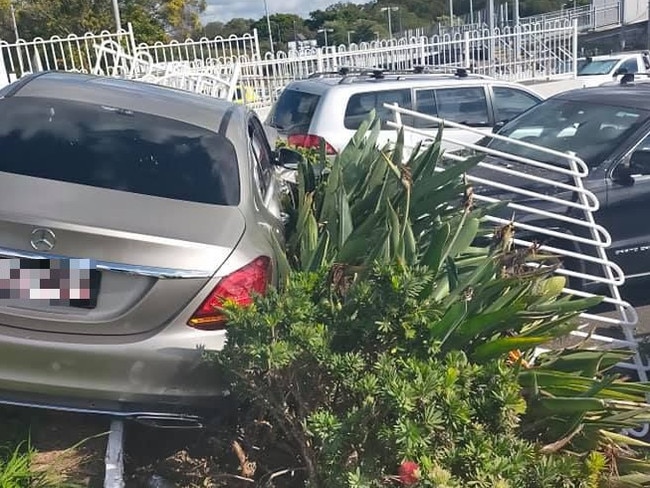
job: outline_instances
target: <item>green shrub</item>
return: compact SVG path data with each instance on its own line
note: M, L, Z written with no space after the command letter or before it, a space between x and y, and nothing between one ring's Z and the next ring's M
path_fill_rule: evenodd
M300 168L287 247L283 286L244 309L228 307L230 326L227 346L212 358L234 394L257 408L289 444L310 487L373 487L396 483L443 487L553 487L646 486L649 466L636 450L647 447L616 432L648 420L647 385L626 383L607 372L629 352L559 351L532 360L533 348L563 335L576 326L575 315L600 301L561 296L564 281L535 249L513 250L511 226L498 229L490 246L476 247L476 238L489 232L479 224L486 208L476 208L460 176L477 162L473 160L438 171L440 141L402 163L402 136L392 153L375 148L379 124L373 119L361 128L346 149L321 173L308 161ZM531 260L542 266L527 267Z

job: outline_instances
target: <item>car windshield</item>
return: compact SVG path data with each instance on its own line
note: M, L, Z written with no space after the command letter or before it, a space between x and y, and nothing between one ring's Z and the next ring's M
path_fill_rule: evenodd
M240 197L239 169L236 152L231 142L217 133L179 121L109 106L103 106L53 99L30 97L10 97L0 102L0 171L16 174L178 200L219 205L238 205Z
M306 131L309 127L314 113L320 99L319 95L304 92L292 89L284 89L268 117L267 124L281 131L286 132Z
M498 134L561 152L574 152L591 167L596 167L616 150L621 143L648 120L650 114L644 110L580 101L557 99L550 99L536 106L503 127ZM562 164L562 158L535 149L522 146L512 142L494 139L488 143L488 147L508 153L553 164Z
M620 60L619 58L611 58L609 59L586 61L580 66L578 68L577 75L580 76L603 75L609 74Z

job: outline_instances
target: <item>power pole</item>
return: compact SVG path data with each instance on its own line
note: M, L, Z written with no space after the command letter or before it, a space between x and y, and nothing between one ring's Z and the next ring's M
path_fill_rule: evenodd
M268 32L270 45L270 49L272 54L275 54L273 38L271 26L271 24L267 0L264 0L264 4L267 23Z
M114 15L117 31L118 33L121 29L121 21L118 0L113 0L113 7Z
M650 51L650 0L648 2L648 11L647 30L647 35L646 33L647 41L647 47Z
M10 9L12 20L13 28L15 36L15 40L18 41L19 39L19 35L17 23L13 1L11 1L10 4Z

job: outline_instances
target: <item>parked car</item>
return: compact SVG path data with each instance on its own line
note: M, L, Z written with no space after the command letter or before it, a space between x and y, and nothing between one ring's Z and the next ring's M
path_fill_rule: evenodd
M607 82L612 82L619 76L626 74L648 73L650 70L650 53L647 51L635 52L606 55L582 58L578 60L577 76L581 87L597 86Z
M608 251L609 257L622 268L628 280L650 277L650 226L646 225L650 204L650 83L639 82L612 86L602 86L564 92L548 99L506 124L497 134L563 152L574 152L591 168L584 182L585 187L594 193L600 202L600 208L595 214L595 220L610 232L613 242ZM563 164L560 159L530 147L521 146L509 141L495 139L483 142L492 149L553 164ZM516 169L520 163L503 157L488 157L489 162L506 165ZM489 178L506 183L510 176L492 171ZM560 229L579 236L585 233L579 228ZM575 251L589 254L588 249L581 249L580 243L574 242ZM539 176L553 177L540 168ZM481 169L477 168L476 173L480 175Z
M220 350L226 338L226 320L219 307L226 299L248 304L252 292L260 293L275 279L273 235L282 240L279 187L274 168L291 151L273 152L256 115L241 105L151 84L70 73L46 72L28 76L0 90L0 264L0 348L0 403L111 413L167 425L194 422L193 413L215 405L222 390L202 359L203 350ZM65 300L28 299L28 295L74 288L73 280L57 279L57 272L51 271L52 283L34 278L33 271L15 271L22 257L21 269L31 266L70 268L86 276L75 282L82 295ZM8 278L31 273L26 285Z
M285 88L271 110L265 124L276 129L279 136L295 146L317 148L323 139L328 154L333 155L342 150L372 110L377 112L383 123L378 143L383 144L396 138L396 130L386 124L394 118L391 111L385 108L384 104L397 104L401 107L464 124L488 133L540 102L543 98L528 87L468 73L462 69L453 74L431 74L418 71L402 72L385 72L381 70L368 70L356 72L345 69L335 73L315 73L309 79L294 81ZM437 126L433 123L425 123L418 118L418 126L426 135L408 135L407 146L414 146L418 140L436 136ZM481 138L476 133L457 129L448 129L448 134L463 142L475 142ZM446 149L458 147L448 142ZM409 123L409 117L402 117L405 123Z
M639 52L630 52L581 58L577 59L577 77L569 79L557 79L536 84L535 90L547 98L556 94L569 90L618 83L625 74L637 74L647 76L650 71L650 54L647 50Z

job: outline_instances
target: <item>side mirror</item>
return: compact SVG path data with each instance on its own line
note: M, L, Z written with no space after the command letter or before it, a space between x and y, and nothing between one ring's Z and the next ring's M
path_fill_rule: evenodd
M616 183L623 186L632 186L634 183L633 172L631 168L627 165L621 163L614 171L612 175L612 180Z
M304 162L304 156L300 152L284 147L280 147L275 152L275 164L284 168L292 170L297 170L300 163Z
M492 130L493 133L497 133L502 127L504 127L508 120L504 120L502 121L496 122Z
M614 72L612 76L615 78L618 76L627 74L627 69L620 67L614 71Z

